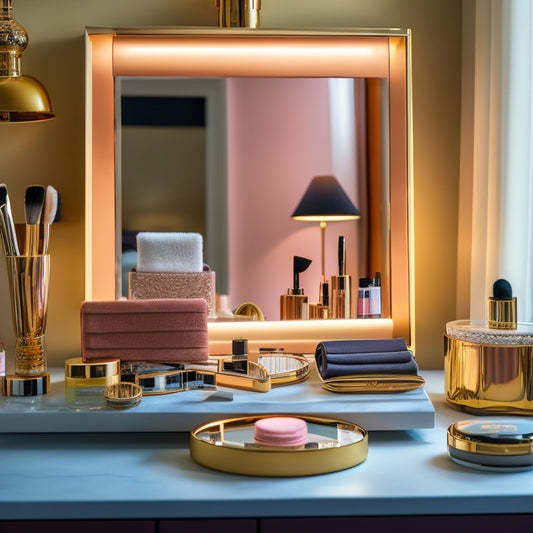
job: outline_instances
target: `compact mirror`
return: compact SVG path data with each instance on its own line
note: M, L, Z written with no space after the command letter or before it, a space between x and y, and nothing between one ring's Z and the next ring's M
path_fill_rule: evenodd
M296 417L298 422L304 421L307 429L307 444L295 447L258 445L255 440L256 422L265 421L267 417L252 416L211 422L197 428L191 433L190 442L191 457L198 463L213 469L231 473L260 476L281 477L314 475L346 469L358 465L366 459L368 452L368 432L358 425L339 420L316 417ZM270 421L286 417L268 417Z

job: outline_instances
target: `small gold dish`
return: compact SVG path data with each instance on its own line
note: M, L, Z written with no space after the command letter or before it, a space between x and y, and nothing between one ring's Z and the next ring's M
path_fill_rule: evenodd
M104 395L108 406L117 409L126 409L137 406L142 401L142 388L137 384L126 382L120 382L109 386L105 388Z

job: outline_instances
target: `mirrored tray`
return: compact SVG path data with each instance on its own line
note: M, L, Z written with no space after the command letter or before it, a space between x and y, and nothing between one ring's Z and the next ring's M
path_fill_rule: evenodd
M218 377L217 382L224 386L227 376L238 374L250 374L250 365L258 366L269 378L269 384L268 391L272 387L279 387L299 383L309 378L310 370L309 362L305 356L273 350L274 351L264 351L248 354L246 358L240 359L229 356L220 358L219 361L219 371L223 371Z
M338 471L358 465L366 459L368 452L368 431L356 424L340 420L328 418L296 415L297 418L305 421L307 426L308 444L297 447L273 446L261 446L254 441L255 423L267 417L262 416L251 416L214 421L200 426L190 433L190 447L191 457L200 464L213 469L231 473L257 476L276 477L306 476ZM267 418L273 418L280 415L271 415Z

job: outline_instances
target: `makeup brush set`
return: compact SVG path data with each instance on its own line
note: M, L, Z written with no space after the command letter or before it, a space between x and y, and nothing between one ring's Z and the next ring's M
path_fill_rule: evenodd
M13 219L10 201L6 185L0 183L0 230L3 247L6 256L33 256L47 254L50 240L50 228L53 222L57 221L59 212L59 196L57 191L53 186L33 185L26 187L24 202L25 224L16 226Z
M34 185L26 187L24 202L25 224L15 225L6 184L0 184L0 234L5 254L15 337L14 362L14 375L5 376L2 389L3 394L9 396L25 396L46 393L49 385L49 375L47 371L47 361L45 335L47 317L50 258L48 252L50 237L50 226L58 217L58 193L52 186Z

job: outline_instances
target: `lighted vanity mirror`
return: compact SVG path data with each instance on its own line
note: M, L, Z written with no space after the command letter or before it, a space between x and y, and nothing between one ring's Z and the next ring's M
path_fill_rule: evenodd
M282 342L284 350L299 351L287 341L297 339L309 347L317 339L395 335L410 339L411 284L409 266L410 98L409 81L409 32L402 30L292 30L280 31L266 30L173 28L169 29L88 29L86 37L87 110L86 119L86 300L109 300L120 296L118 279L121 275L121 205L121 194L115 185L120 178L120 159L115 142L123 133L116 128L120 94L116 89L124 85L156 79L206 80L223 79L259 80L350 79L362 83L367 104L365 111L367 165L365 170L368 193L361 201L362 220L350 223L358 226L351 248L357 265L352 265L354 278L378 271L382 273L383 320L334 320L284 324L276 319L239 326L239 331L249 328L245 335L251 339L259 329L258 339ZM261 268L267 268L276 281L275 287L270 283L264 291L277 299L291 284L292 255L300 255L298 247L307 232L319 247L319 225L292 221L289 216L305 189L305 184L293 185L292 177L300 172L308 182L315 175L334 172L318 166L305 166L317 152L311 147L293 162L287 161L278 197L290 202L278 211L281 200L268 204L268 218L256 220L260 211L249 202L232 203L231 194L207 208L210 213L216 208L228 211L229 270L228 279L230 295L237 292L234 285L242 280L243 272L253 273L248 286L262 286L266 277ZM259 195L256 180L268 161L263 158L256 161L255 167L237 187L247 199ZM254 234L250 242L245 234L253 222L263 227L276 226L281 219L292 225L277 237ZM230 326L210 323L210 342L224 342L231 338ZM328 240L334 242L338 233L333 224L328 224ZM266 138L251 136L254 142L264 144L275 138L275 133ZM311 302L316 289L314 280L306 288ZM225 196L224 185L217 181L218 195ZM264 243L266 251L257 250L256 243ZM257 108L252 105L247 112L252 115ZM320 264L318 249L313 258ZM214 241L225 243L223 236ZM241 98L239 107L246 108Z

